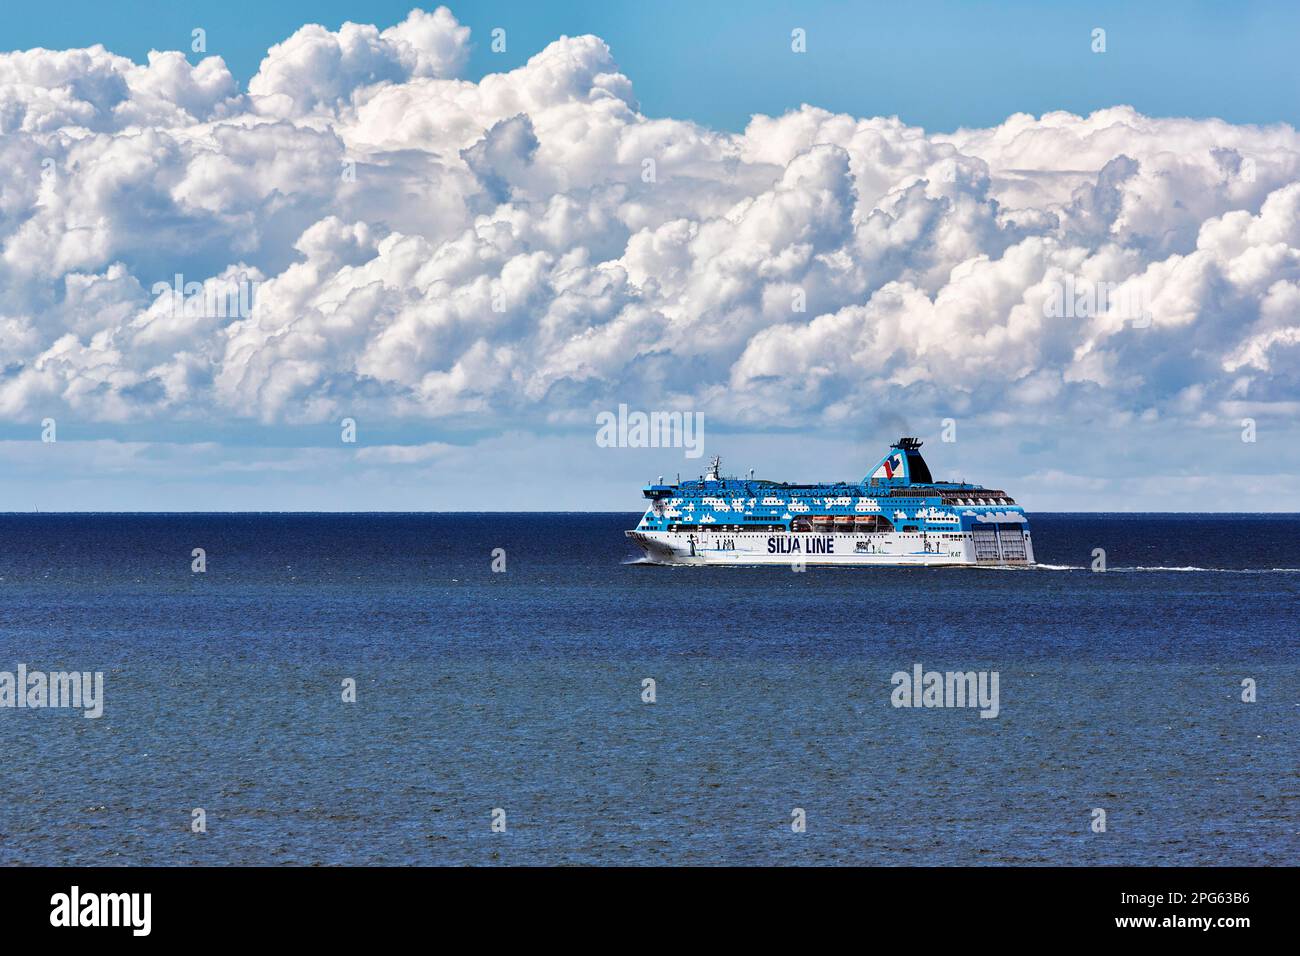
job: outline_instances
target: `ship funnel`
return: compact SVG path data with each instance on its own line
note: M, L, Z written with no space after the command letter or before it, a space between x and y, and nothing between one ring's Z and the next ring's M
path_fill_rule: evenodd
M901 485L928 484L934 482L931 473L920 451L923 442L918 438L904 436L890 446L890 450L876 465L864 480L864 483L884 483Z

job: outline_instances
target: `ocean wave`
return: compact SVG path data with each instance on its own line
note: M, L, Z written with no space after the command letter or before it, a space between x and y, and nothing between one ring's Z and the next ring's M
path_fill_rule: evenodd
M1197 572L1202 573L1246 574L1289 574L1300 573L1300 568L1217 568L1193 566L1121 566L1107 568L1105 573L1127 573L1150 572L1177 573ZM1091 572L1087 566L1061 565L1040 563L1030 566L990 565L984 569L1015 571L1087 571Z
M1210 568L1195 566L1172 567L1168 566L1136 566L1132 567L1115 567L1107 569L1107 573L1158 572L1192 572L1215 573L1244 574L1300 573L1300 568L1266 568L1250 569Z

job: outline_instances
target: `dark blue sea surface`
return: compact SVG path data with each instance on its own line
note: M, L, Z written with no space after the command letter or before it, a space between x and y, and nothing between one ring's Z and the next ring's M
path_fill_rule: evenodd
M0 864L1300 864L1300 747L1300 516L1034 515L1038 569L666 568L637 564L623 534L636 515L14 515L0 516L0 669L104 671L105 713L0 708ZM890 675L919 663L927 670L997 670L1001 713L984 720L975 709L895 709ZM207 572L191 572L192 548L206 549ZM190 832L193 809L206 811L207 833ZM1091 572L1094 548L1106 549L1107 573ZM1094 807L1106 810L1106 833L1091 832ZM356 680L357 702L341 701L343 679ZM1257 681L1258 701L1242 702L1244 678ZM793 809L806 811L807 832L791 832ZM655 680L657 703L642 703L643 679ZM491 830L493 808L505 809L506 833ZM506 572L491 571L495 548L505 549Z

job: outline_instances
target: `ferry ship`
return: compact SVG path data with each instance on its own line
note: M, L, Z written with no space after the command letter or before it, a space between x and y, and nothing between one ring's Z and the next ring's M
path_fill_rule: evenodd
M936 482L920 452L921 440L903 436L860 483L796 484L721 475L721 458L712 457L708 472L698 480L648 483L642 491L651 503L635 530L625 532L653 563L698 565L821 564L836 565L1033 565L1034 557L1028 521L1023 510L1006 492L963 482Z

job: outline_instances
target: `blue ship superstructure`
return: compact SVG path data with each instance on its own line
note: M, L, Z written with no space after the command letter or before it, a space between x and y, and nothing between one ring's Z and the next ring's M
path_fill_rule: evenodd
M861 482L799 484L721 475L720 458L712 459L708 473L696 480L647 484L642 492L651 502L636 529L626 533L655 562L680 564L954 564L1025 565L1034 563L1029 524L1022 508L1005 492L964 482L935 481L920 451L922 441L905 436L896 441Z

